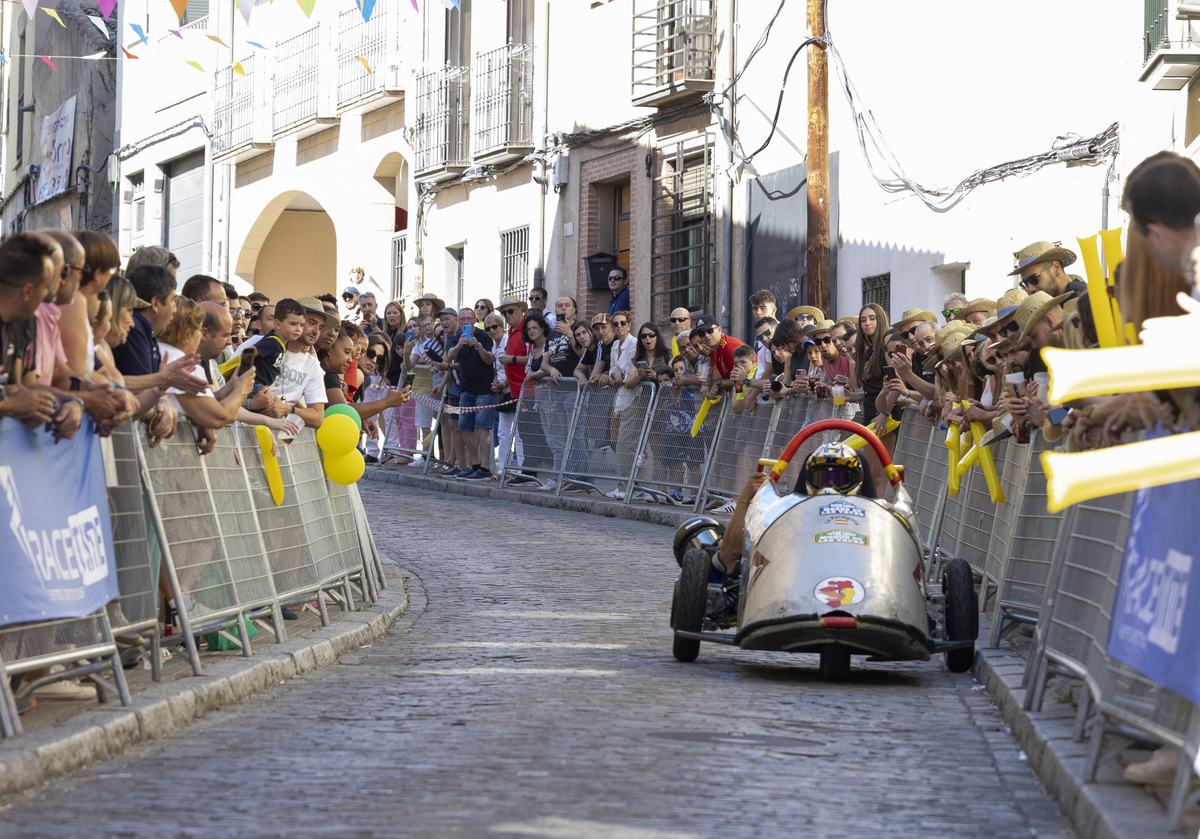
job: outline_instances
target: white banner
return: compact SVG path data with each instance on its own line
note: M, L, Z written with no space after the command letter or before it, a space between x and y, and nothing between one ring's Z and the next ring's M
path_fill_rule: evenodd
M39 203L65 191L70 178L76 96L67 100L51 115L43 118L41 138L41 170L36 197Z

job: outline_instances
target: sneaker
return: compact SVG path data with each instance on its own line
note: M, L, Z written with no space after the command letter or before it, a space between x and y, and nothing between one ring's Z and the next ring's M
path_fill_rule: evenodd
M1165 746L1156 750L1147 761L1128 765L1124 771L1124 779L1132 783L1150 785L1164 785L1173 783L1177 770L1180 757L1180 749L1170 746Z
M298 612L289 608L283 607L282 606L281 611L282 616L285 621L290 620L298 620L299 616Z
M39 700L97 700L96 687L90 683L82 683L68 679L51 683L38 688L34 692Z
M454 471L448 476L458 479L464 479L478 471L478 467L465 467Z
M632 501L653 502L656 500L655 496L645 491L638 490L633 493Z
M363 458L366 464L375 464L379 463L379 458L373 455L367 455Z
M534 478L522 473L517 473L509 478L507 482L511 485L520 485L532 483L534 482Z
M489 469L483 467L479 467L470 474L464 477L464 480L473 481L481 481L489 479L492 475Z
M736 500L729 500L729 501L717 507L710 509L710 512L732 514L736 508Z
M552 479L538 489L541 491L550 492L556 491L558 484L557 479Z
M606 497L613 499L623 500L625 496L625 491L619 488L611 491L605 494Z
M418 456L405 465L409 467L420 467L424 465L424 456Z

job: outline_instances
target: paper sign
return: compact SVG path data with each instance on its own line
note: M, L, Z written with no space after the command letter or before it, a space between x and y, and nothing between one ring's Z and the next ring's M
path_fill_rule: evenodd
M39 179L36 200L41 202L64 191L67 185L71 169L71 157L73 138L76 97L72 96L61 105L55 112L43 119L40 143L41 155L41 172ZM44 56L44 61L57 71L52 62Z

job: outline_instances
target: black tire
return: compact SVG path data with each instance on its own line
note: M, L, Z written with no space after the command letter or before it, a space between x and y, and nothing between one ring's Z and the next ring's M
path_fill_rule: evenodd
M690 632L701 632L707 604L707 594L710 559L703 549L691 549L684 554L679 578L676 583L672 609L673 629ZM675 636L673 642L673 655L679 662L693 662L698 656L701 641Z
M970 565L963 559L955 558L944 564L942 578L942 587L944 603L945 638L950 641L975 641L978 636L979 611L974 589ZM961 673L969 671L974 661L975 651L973 645L966 648L951 650L944 654L947 667L952 672Z
M844 681L849 677L851 666L851 652L849 648L839 644L829 644L821 648L820 655L819 671L822 679L828 681Z

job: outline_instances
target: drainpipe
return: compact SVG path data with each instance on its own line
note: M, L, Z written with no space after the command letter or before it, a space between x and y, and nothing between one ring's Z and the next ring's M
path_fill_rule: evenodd
M543 123L541 134L543 146L548 142L549 128L548 98L549 94L550 20L550 4L548 0L544 5L545 13L544 31L541 46L541 64L542 94L541 99ZM545 232L547 193L549 181L549 166L543 159L542 168L543 178L540 184L539 207L539 222L537 234L537 259L535 269L535 276L539 277L539 284L544 284L545 272L545 256L546 236ZM579 293L572 290L572 297ZM539 57L535 50L535 60ZM535 72L539 71L536 64Z
M733 230L732 206L733 202L733 180L730 176L734 163L732 145L727 142L725 158L726 174L723 197L721 243L721 291L722 303L720 322L724 332L731 335L732 307L732 252ZM733 76L735 39L734 28L736 19L735 0L729 0L724 4L727 10L726 27L728 48L723 58L720 76L722 88L728 86ZM734 124L734 91L730 91L723 105L725 123L731 128Z

